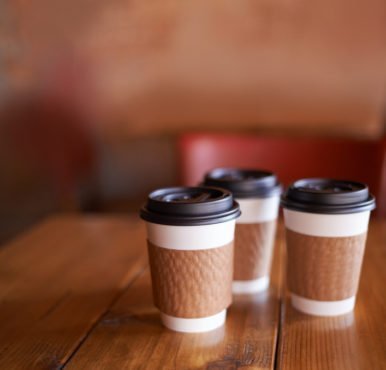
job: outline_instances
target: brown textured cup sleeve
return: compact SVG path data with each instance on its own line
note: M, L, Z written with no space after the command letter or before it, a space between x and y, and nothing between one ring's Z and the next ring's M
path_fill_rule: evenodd
M233 273L233 242L217 248L201 250L176 250L159 247L148 241L148 249L151 272L154 304L164 313L172 316L184 318L197 318L210 316L220 312L231 304L232 298L231 286Z
M269 275L270 271L276 226L276 220L271 221L251 224L236 224L235 237L234 266L234 280L252 280Z
M346 299L355 295L357 291L360 275L366 239L366 233L354 236L346 237L318 237L301 234L288 229L286 231L287 253L287 278L289 290L293 293L306 298L323 301L333 301Z

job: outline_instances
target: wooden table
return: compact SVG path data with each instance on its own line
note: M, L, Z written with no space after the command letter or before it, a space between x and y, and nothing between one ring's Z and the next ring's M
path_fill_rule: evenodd
M284 287L284 250L283 225L279 227L272 274L272 283L269 291L251 298L237 297L229 310L225 327L206 334L185 334L175 333L163 328L157 311L152 303L146 250L144 226L136 216L122 217L73 216L69 215L50 218L0 249L0 369L202 369L340 369L386 369L386 221L372 221L370 229L357 305L354 313L334 318L320 318L303 315L291 308Z

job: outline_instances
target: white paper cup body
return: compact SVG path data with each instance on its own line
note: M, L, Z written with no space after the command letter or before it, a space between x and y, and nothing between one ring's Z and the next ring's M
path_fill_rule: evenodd
M225 222L207 225L191 226L186 226L164 225L146 222L147 233L147 237L150 242L158 247L162 248L178 250L203 250L222 247L232 242L234 238L235 224L235 220ZM182 332L204 332L212 330L222 326L225 322L227 309L224 309L215 314L205 317L187 318L171 316L165 313L161 312L161 320L166 327L172 330Z
M236 221L237 224L257 224L277 220L280 202L280 195L277 195L266 198L237 198L236 201L240 204L241 216ZM270 278L269 274L253 280L234 280L232 286L232 290L234 294L251 294L265 291L269 286ZM273 248L273 245L267 245L267 248ZM236 244L235 248L237 248ZM272 251L270 251L271 255Z
M317 237L329 237L334 238L356 236L367 232L370 214L370 211L347 214L322 214L303 212L286 209L284 209L284 215L285 225L287 229L305 235ZM339 301L321 301L299 296L291 292L291 304L298 310L311 315L322 316L335 316L345 314L352 311L355 306L355 296L350 297Z

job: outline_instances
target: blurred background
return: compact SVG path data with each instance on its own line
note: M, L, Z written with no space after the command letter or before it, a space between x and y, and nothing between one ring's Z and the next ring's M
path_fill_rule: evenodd
M74 1L42 0L28 1L4 0L0 2L0 244L52 212L126 212L137 209L148 192L157 187L192 182L210 165L256 165L277 171L287 181L280 169L305 168L295 174L313 175L309 164L302 164L302 157L314 158L318 163L327 162L332 174L345 176L344 169L350 167L348 174L371 184L371 189L378 197L378 205L386 204L385 124L386 120L386 2L382 0L313 0L202 1L150 0ZM238 142L229 146L227 156L209 147L220 138L237 138ZM296 153L291 163L286 163L287 153ZM345 160L335 168L334 155ZM245 139L251 149L243 151ZM279 139L273 147L267 144ZM313 154L299 155L304 150ZM195 147L194 138L201 144ZM189 173L194 166L194 176Z

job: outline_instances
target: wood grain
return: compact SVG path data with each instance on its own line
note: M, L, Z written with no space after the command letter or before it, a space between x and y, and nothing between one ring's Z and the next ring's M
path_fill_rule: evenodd
M278 331L279 309L279 296L281 276L281 260L279 252L280 242L276 248L272 274L272 283L269 291L252 297L242 296L237 297L229 310L225 327L208 333L186 334L175 333L162 327L158 313L153 304L151 296L150 275L148 270L133 283L99 323L68 365L68 369L199 369L203 368L210 369L273 369Z
M285 311L282 316L280 340L278 350L278 368L284 370L292 370L313 369L317 370L332 369L346 370L386 369L386 302L384 290L384 285L386 281L386 226L385 222L373 220L370 225L356 307L353 313L333 318L324 318L309 316L301 313L292 308L287 296L285 302Z
M59 369L82 342L92 327L126 285L143 269L146 263L146 249L143 237L144 231L136 218L112 218L108 220L96 217L66 216L59 216L45 222L32 231L22 236L3 249L0 254L0 369Z
M377 220L371 221L356 309L354 313L334 318L321 318L304 315L293 309L284 293L284 240L283 225L279 223L272 274L272 283L269 291L252 297L242 296L236 297L228 312L227 322L223 328L205 334L182 334L169 331L162 326L151 296L150 274L147 265L145 230L137 218L117 217L107 218L72 216L59 216L48 220L15 240L0 251L0 369L181 369L276 369L291 370L314 369L361 370L386 368L386 302L383 285L386 280L386 222Z

